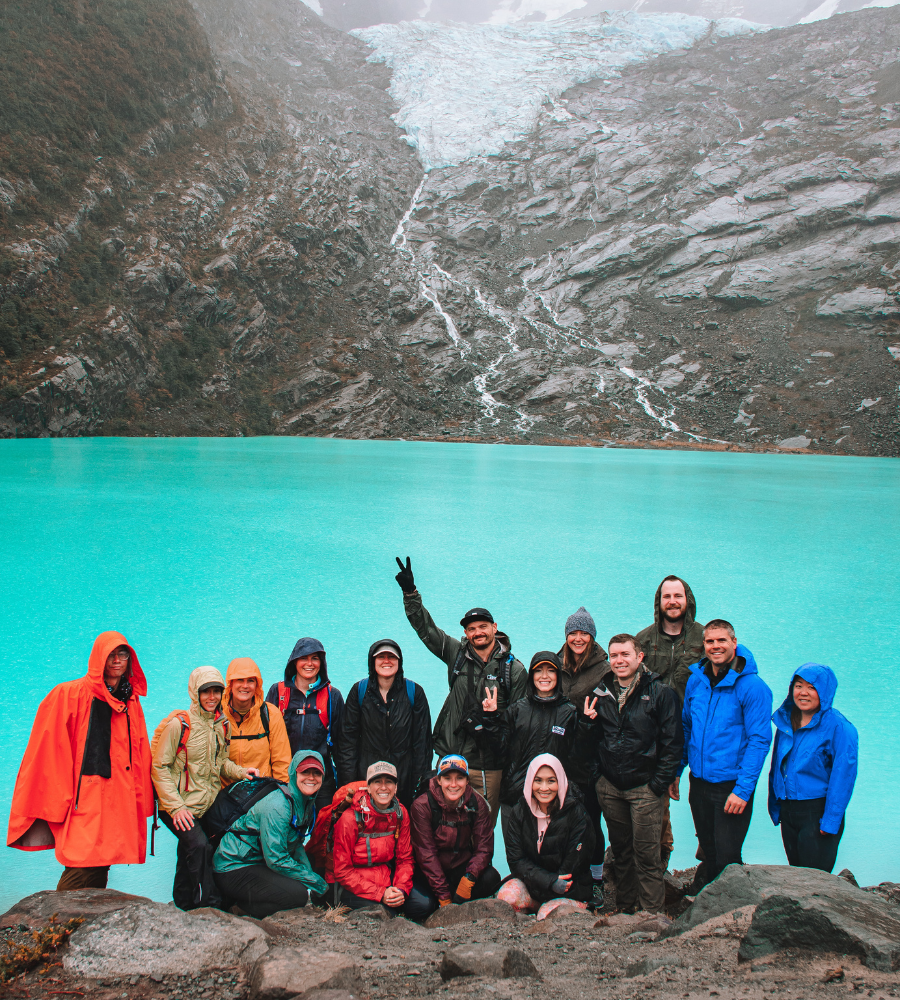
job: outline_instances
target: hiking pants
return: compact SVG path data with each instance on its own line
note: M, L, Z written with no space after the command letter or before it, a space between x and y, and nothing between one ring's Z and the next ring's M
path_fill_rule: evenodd
M592 822L595 834L595 843L590 862L593 881L599 881L595 876L595 872L603 865L606 851L606 843L601 822L602 813L598 799L594 782L590 781L578 786L582 793L584 806Z
M500 788L503 774L503 770L469 770L469 783L487 802L490 808L492 829L495 825L500 807Z
M178 839L176 868L173 886L173 900L178 909L189 910L204 906L221 907L222 900L214 878L212 863L214 850L201 826L198 818L194 816L194 825L189 831L180 831L175 828L172 818L167 812L159 810L159 819Z
M339 905L345 906L353 910L369 908L380 907L390 916L395 916L403 912L403 906L399 907L389 907L380 901L376 901L358 896L345 887L340 886L339 895Z
M405 917L418 922L422 922L439 908L439 902L424 873L420 869L415 870L412 889L403 910ZM479 875L472 890L471 900L490 898L501 885L501 876L491 865ZM466 866L462 865L445 872L450 889L453 894L459 882L466 873ZM453 902L465 902L452 895Z
M839 844L844 831L843 818L837 834L821 834L820 824L825 808L826 801L823 797L809 800L779 800L781 834L789 865L818 869L831 873L835 865Z
M57 891L76 890L91 888L98 888L105 889L107 885L110 866L82 867L72 867L66 866L57 886Z
M597 796L606 823L613 855L612 865L616 886L616 904L618 909L628 912L643 910L654 913L663 912L665 902L664 873L661 862L660 842L665 810L665 797L656 796L647 785L621 791L601 775L596 786Z
M690 775L689 802L700 848L703 852L706 869L704 873L705 884L711 882L728 864L742 864L742 846L750 824L752 813L753 795L748 802L742 814L726 814L723 808L736 783L732 781L714 783L708 782Z
M214 873L215 880L223 898L238 905L249 916L260 919L279 911L304 907L309 899L309 891L302 882L268 868L265 864L256 864Z

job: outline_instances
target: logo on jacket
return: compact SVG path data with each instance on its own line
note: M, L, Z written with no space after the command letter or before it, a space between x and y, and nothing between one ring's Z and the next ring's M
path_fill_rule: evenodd
M565 728L558 726L552 726L552 732L557 735L564 736L565 734Z

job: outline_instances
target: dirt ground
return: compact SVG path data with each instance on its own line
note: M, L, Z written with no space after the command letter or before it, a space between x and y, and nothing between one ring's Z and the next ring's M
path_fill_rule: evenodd
M600 917L582 910L541 921L521 916L514 922L486 918L443 929L429 929L401 919L384 920L368 911L337 917L310 908L271 917L263 924L277 942L307 950L312 963L318 951L341 951L356 957L362 970L361 1000L396 1000L401 997L448 996L545 1000L585 1000L596 997L695 1000L717 997L756 1000L771 997L788 1000L823 1000L850 995L886 1000L900 993L900 974L869 970L855 957L798 950L785 951L750 964L738 962L737 950L750 918L740 911L713 920L679 937L660 940L654 931L637 930L647 917ZM88 980L66 975L59 964L52 964L0 989L9 998L90 997L94 1000L242 1000L249 995L246 976L235 969L198 976ZM542 978L497 980L472 977L441 981L439 967L443 951L472 942L501 944L520 949L532 959Z

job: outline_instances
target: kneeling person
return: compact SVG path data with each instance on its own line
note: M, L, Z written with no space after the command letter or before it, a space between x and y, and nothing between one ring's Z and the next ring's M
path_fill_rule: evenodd
M415 920L424 920L440 906L490 897L498 888L502 878L491 865L494 845L494 836L489 804L469 784L467 759L458 755L446 755L439 761L436 776L429 780L427 791L416 799L411 808L412 837L417 868L405 915Z
M289 767L289 779L286 785L271 792L257 802L237 820L223 837L214 857L215 880L223 897L237 904L251 917L261 919L278 911L306 906L310 892L325 893L326 884L312 869L302 843L315 818L315 799L322 785L325 769L323 757L317 752L300 750L294 756Z
M505 898L518 908L533 912L544 902L558 898L587 902L594 898L590 864L594 843L593 824L582 802L577 786L569 784L562 763L553 755L541 754L532 761L527 772L523 794L511 814L506 836L507 859L513 878L501 888L498 898Z
M383 905L392 916L404 907L412 887L413 859L408 812L397 799L397 768L389 762L379 761L369 766L366 776L366 788L354 794L351 806L345 810L335 826L333 855L334 877L340 888L339 903L354 909Z

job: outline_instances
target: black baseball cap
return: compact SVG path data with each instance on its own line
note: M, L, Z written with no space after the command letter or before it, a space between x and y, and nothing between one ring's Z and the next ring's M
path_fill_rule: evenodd
M460 625L464 627L473 622L478 621L483 621L494 624L494 620L490 612L486 609L477 607L469 610L460 621Z

